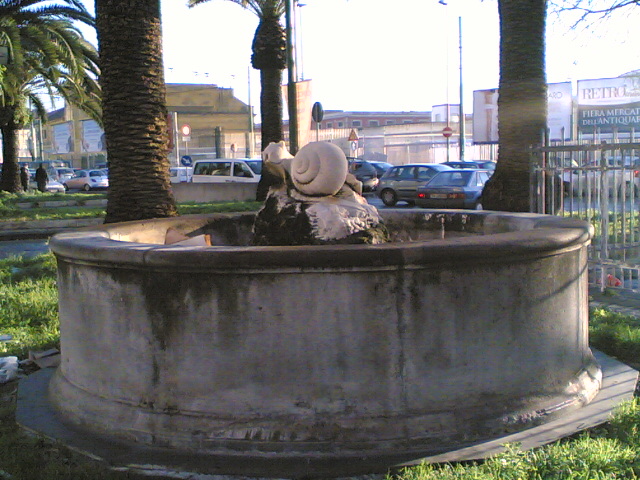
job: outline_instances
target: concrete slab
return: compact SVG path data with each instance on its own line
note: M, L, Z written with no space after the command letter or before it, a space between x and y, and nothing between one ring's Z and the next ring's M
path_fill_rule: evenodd
M287 464L295 460L284 457L276 468L271 460L251 458L238 470L239 458L229 458L222 454L218 456L197 455L101 438L65 423L52 408L47 397L48 383L55 369L44 369L23 379L19 382L16 416L17 423L26 431L61 442L70 448L109 465L114 469L131 471L160 477L197 479L214 478L220 479L220 475L230 478L250 477L265 478L279 477L275 470L288 469ZM598 351L593 351L603 371L603 387L594 400L588 405L561 418L531 429L450 451L443 446L443 452L433 456L408 458L400 452L383 467L390 469L427 462L434 463L472 460L486 458L502 452L506 443L519 443L524 450L538 447L606 422L615 408L621 403L632 398L638 378L638 371ZM360 459L350 459L351 468L364 469ZM313 477L313 471L311 466L303 474L295 476ZM374 472L381 472L382 465L375 465Z

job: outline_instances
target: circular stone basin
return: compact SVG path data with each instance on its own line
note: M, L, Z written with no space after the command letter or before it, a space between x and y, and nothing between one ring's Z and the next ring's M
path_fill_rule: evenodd
M586 222L549 216L481 211L385 210L380 212L396 241L380 245L351 245L248 247L254 214L202 215L107 225L54 236L49 244L57 257L62 361L50 384L50 400L65 420L96 435L223 461L225 474L272 476L346 475L380 471L424 456L452 450L537 425L590 402L600 387L601 373L588 346L587 248L593 231ZM212 247L162 245L169 227L188 235L211 234Z

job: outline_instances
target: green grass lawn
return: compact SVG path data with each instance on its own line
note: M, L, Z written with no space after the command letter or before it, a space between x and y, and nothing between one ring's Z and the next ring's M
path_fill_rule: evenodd
M0 192L0 221L58 220L62 219L95 218L105 217L105 207L83 205L89 200L106 199L106 194L87 194L83 193L61 194L42 193L38 192L27 194L10 194L6 192ZM251 211L258 210L262 202L222 202L200 203L191 202L178 204L178 211L180 215L205 213L224 212ZM22 203L44 202L75 201L82 204L78 206L50 207L42 207L26 209L18 207Z
M552 444L524 452L513 445L504 453L483 462L425 465L406 469L394 476L394 480L597 480L640 478L640 402L636 398L621 407L609 423ZM0 333L13 335L13 341L0 344L0 356L16 355L22 360L30 352L59 346L59 328L57 310L56 266L54 256L49 253L32 258L17 257L0 260ZM5 399L15 391L16 381L0 387L0 406L0 436L0 479L38 480L63 479L125 479L139 478L127 472L114 472L54 443L25 435L15 424L14 406ZM590 334L592 346L636 368L640 367L640 321L635 318L613 313L604 308L591 311ZM218 211L256 210L260 204L254 202L180 205L180 213L206 213ZM0 209L14 211L17 219L16 199L0 194ZM104 215L102 209L87 209L85 213L96 211L95 216ZM68 200L71 195L59 195Z

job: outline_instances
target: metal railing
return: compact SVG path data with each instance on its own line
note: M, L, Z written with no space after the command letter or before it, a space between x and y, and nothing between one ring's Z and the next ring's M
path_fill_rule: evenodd
M595 235L589 250L589 283L603 289L608 287L640 291L640 143L603 143L599 144L553 145L533 148L531 152L531 212L561 215L586 220L594 226Z

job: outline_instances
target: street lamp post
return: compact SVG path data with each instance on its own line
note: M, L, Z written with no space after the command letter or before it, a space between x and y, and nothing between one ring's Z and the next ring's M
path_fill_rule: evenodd
M465 121L465 117L463 105L463 67L462 44L462 19L460 15L458 19L459 33L459 126L459 148L460 146L459 154L460 160L464 162L465 156L465 138L466 134Z

